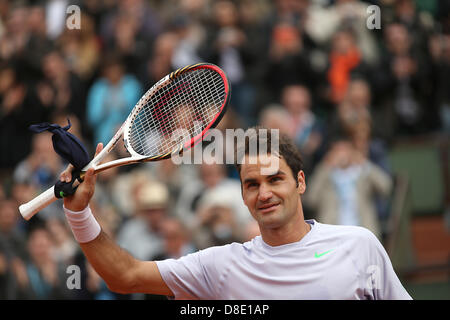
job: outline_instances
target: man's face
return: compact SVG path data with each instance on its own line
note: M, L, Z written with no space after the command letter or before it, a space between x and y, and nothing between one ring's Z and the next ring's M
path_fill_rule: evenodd
M267 169L270 165L270 162L257 156L246 156L242 165L240 175L242 186L242 194L244 202L254 218L258 222L260 229L272 229L279 228L291 222L298 213L300 206L300 195L303 194L306 188L303 170L299 172L297 179L294 179L292 171L283 158L279 158L279 166L273 169L269 175ZM269 154L268 157L275 157Z

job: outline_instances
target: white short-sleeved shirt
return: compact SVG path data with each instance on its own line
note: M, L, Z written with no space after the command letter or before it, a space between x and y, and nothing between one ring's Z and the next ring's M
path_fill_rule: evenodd
M318 299L412 299L405 290L394 271L388 255L379 241L370 231L362 227L329 225L319 223L314 220L306 220L313 227L299 242L273 247L267 244L258 236L246 243L233 243L228 245L208 248L175 260L171 259L156 262L164 281L174 294L175 299Z

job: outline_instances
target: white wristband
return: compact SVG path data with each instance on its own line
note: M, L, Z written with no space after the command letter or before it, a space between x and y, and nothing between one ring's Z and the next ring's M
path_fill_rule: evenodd
M101 232L101 228L92 213L88 205L84 210L76 212L68 209L63 206L64 211L75 238L79 243L84 243L89 242L95 239Z

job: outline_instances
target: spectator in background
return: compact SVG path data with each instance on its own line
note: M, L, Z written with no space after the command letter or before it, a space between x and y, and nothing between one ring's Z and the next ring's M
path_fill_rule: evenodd
M224 245L234 242L243 242L243 227L247 224L240 224L237 218L237 214L230 198L223 197L222 193L216 192L208 192L202 200L197 211L196 218L197 225L193 230L195 241L198 247L202 249L214 246Z
M410 0L399 0L395 2L394 7L395 18L401 23L408 27L411 30L416 28L420 29L418 18L419 20L416 10L416 5L414 1Z
M26 203L27 202L31 200L37 195L39 191L37 190L36 186L32 184L33 183L26 181L28 182L14 182L11 187L11 196L14 201L18 204Z
M90 84L94 77L99 65L101 53L101 45L99 37L95 32L95 25L92 17L83 13L82 11L80 19L80 29L65 29L57 41L61 49L61 53L65 60L70 71L76 74L83 84Z
M363 79L356 78L350 80L344 98L337 106L329 118L328 141L339 135L345 135L349 133L355 124L361 121L371 121L371 91L367 82ZM379 129L381 133L389 129L380 121Z
M270 129L279 129L281 133L286 135L293 140L295 135L294 126L291 116L284 106L275 104L267 105L260 113L259 123L262 127Z
M154 44L151 57L147 63L146 73L142 76L143 82L150 86L154 84L161 79L166 75L173 71L174 68L172 62L172 58L175 50L178 44L178 37L175 33L171 32L167 32L158 36Z
M43 7L37 4L32 4L29 8L27 14L27 19L29 34L22 58L29 66L33 73L28 75L28 77L39 77L38 72L40 71L43 58L52 48L53 44L47 36L46 32L45 15L45 11Z
M380 65L375 72L376 103L383 111L385 115L383 123L389 123L391 127L395 127L395 135L408 135L422 133L431 129L434 124L432 119L436 119L436 110L435 106L428 104L431 98L432 88L432 83L430 79L428 64L424 56L414 47L410 32L405 26L399 23L391 23L384 30L386 50Z
M68 64L64 61L63 57L59 51L54 50L48 53L44 58L42 62L42 67L44 75L50 85L53 92L53 99L52 99L55 110L61 112L74 113L83 122L85 118L85 100L86 98L84 85L80 80L77 75L70 70Z
M0 200L0 299L25 299L28 297L27 292L27 281L24 262L27 256L24 233L19 230L17 220L18 219L17 204L12 200Z
M367 9L374 1L348 0L337 0L330 6L325 6L317 2L310 5L305 25L305 33L311 37L317 43L323 46L327 46L331 42L336 30L344 26L352 30L354 34L357 45L360 50L361 56L364 61L371 66L377 64L379 57L379 49L377 45L375 37L377 30L372 30L367 28L367 22L368 14Z
M423 8L427 6L426 2L420 3L420 1L408 0L399 0L394 2L393 18L391 22L396 22L404 25L409 31L414 42L417 47L426 48L426 43L430 33L435 25L433 18L430 13L424 10L420 11L418 9L419 5ZM427 1L430 10L433 6L438 7L437 3L433 1Z
M101 21L100 26L100 34L105 43L110 43L114 36L117 21L121 15L128 17L128 19L134 21L136 28L136 37L147 43L153 43L156 37L160 34L163 29L162 23L158 13L154 10L148 1L144 0L125 0L121 1L117 1L114 10L105 13L104 17Z
M5 198L6 200L5 188L3 184L3 179L1 184L0 182L0 201L4 200Z
M282 22L288 23L294 27L299 30L304 30L304 25L308 15L308 9L310 5L309 0L298 0L294 1L288 0L272 0L273 5L273 9L267 18L266 18L268 23L273 27L279 23Z
M100 142L107 143L118 128L124 121L142 95L142 87L135 77L125 73L125 69L119 57L114 54L105 58L102 70L103 77L97 80L89 90L87 102L87 119L94 133L94 142Z
M26 71L25 66L17 61L3 64L0 64L0 145L3 151L0 154L0 167L11 169L26 156L30 149L32 133L26 129L30 124L42 122L48 119L51 109L49 105L45 102L45 98L41 95L40 88L36 86L33 82L27 82L25 75Z
M124 223L118 233L117 238L118 244L138 259L147 260L159 253L163 245L161 230L162 221L169 215L168 209L169 201L169 195L167 187L165 185L155 181L148 181L138 187L136 197L136 211L135 215Z
M331 46L331 51L329 57L329 68L327 75L330 87L329 97L331 102L337 104L341 103L345 96L351 76L351 74L362 62L361 52L357 44L354 32L350 29L341 29L333 35Z
M22 259L26 259L25 236L24 231L20 229L18 225L18 220L19 216L17 210L17 204L14 200L7 199L3 200L0 200L0 241L2 245L3 252L9 255L16 256Z
M54 246L52 252L52 256L55 261L62 264L66 266L73 264L75 256L78 250L78 247L71 234L69 230L63 220L56 218L52 218L47 220L45 226L49 233Z
M267 102L259 97L262 92L263 83L262 82L265 71L266 62L267 58L266 54L269 48L269 43L270 27L266 21L271 9L267 1L242 0L237 2L239 17L239 25L244 34L246 39L245 44L246 59L244 61L246 73L246 78L255 88L258 92L255 97L256 101L256 107L259 103L263 105Z
M107 50L112 51L121 56L126 72L138 76L141 68L150 52L150 45L147 38L143 34L139 33L139 22L129 13L118 13L115 18L112 37L107 44Z
M322 76L320 72L313 68L309 49L305 47L304 38L303 34L291 20L282 20L275 23L271 30L267 64L264 79L267 91L272 92L271 100L278 100L281 94L282 88L293 83L303 83L308 85L310 89L316 88L322 82Z
M170 258L177 259L190 253L197 251L196 247L191 241L191 237L188 230L181 222L181 221L175 218L167 218L162 221L161 226L161 234L163 238L164 245L161 249L161 252L149 260L162 260Z
M71 298L71 293L66 284L66 271L63 265L55 261L52 254L54 247L49 233L44 227L37 227L30 232L27 244L30 257L30 260L27 264L26 268L30 289L35 299L67 299Z
M28 11L29 9L21 3L11 4L9 14L5 20L5 31L0 39L0 59L7 60L26 54L25 49L27 42L29 39L29 26L27 23Z
M254 88L252 84L248 82L246 66L252 64L252 60L257 58L257 54L251 48L247 46L247 37L240 27L239 14L238 9L234 2L227 0L220 0L213 3L212 24L211 28L207 29L208 33L201 52L203 58L220 66L225 72L231 84L233 93L231 104L243 119L244 123L248 125L254 122L255 106L254 107L255 95Z
M434 34L430 37L428 46L431 58L432 78L430 79L433 84L433 93L434 98L432 100L436 106L436 107L439 112L440 118L435 121L436 123L435 128L441 127L444 133L450 134L450 90L448 90L448 85L450 82L450 34Z
M377 138L373 138L371 134L371 122L367 119L363 119L352 126L348 131L349 139L352 143L357 151L359 152L371 162L383 170L387 174L392 178L392 173L389 162L388 155L388 151L383 141ZM390 210L390 199L382 194L375 194L374 199L379 220L382 226L383 226L389 216ZM382 229L381 232L385 232L387 230Z
M344 99L338 106L334 113L328 126L329 130L328 141L332 141L335 136L346 136L352 143L357 151L359 152L371 162L381 168L386 174L391 175L391 171L388 159L388 152L386 144L384 140L379 137L388 137L390 128L383 122L379 114L379 110L373 110L371 103L371 90L367 81L361 78L355 78L350 81L347 92ZM382 220L386 219L389 214L389 202L385 196L376 194L375 200L378 217Z
M111 1L96 0L92 1L83 1L80 7L82 14L88 15L92 20L93 25L95 34L100 38L101 33L102 21L110 14L114 11L117 5L117 1Z
M199 167L199 180L194 180L184 185L176 204L175 213L180 219L190 230L194 229L199 221L197 215L200 204L206 199L216 193L221 194L221 199L227 199L232 205L235 216L235 220L239 223L243 223L247 221L251 218L245 205L240 199L241 190L239 181L227 177L226 172L226 166L217 163L212 159L204 158L202 163Z
M386 131L390 129L381 121L372 120L377 118L377 110L373 110L371 103L371 90L368 82L360 78L355 78L350 81L346 95L343 101L339 105L330 125L330 133L329 137L331 141L333 136L348 136L358 150L371 161L379 166L390 174L390 169L388 163L386 146L383 140L379 138L385 136Z
M442 26L442 31L440 32L444 35L448 35L450 32L450 3L448 0L446 1L440 1L436 4L437 6L437 10L436 19L438 23Z
M112 10L107 10L99 21L99 35L105 45L105 52L110 52L117 55L123 55L122 67L125 73L129 73L135 76L144 84L146 88L162 78L157 76L154 82L148 80L147 70L142 71L142 65L145 59L156 45L157 38L165 30L159 14L153 8L148 1L142 0L126 0L115 3ZM162 61L158 61L154 63L157 68ZM170 61L171 55L166 58Z
M175 69L181 68L187 65L198 63L203 61L200 57L198 52L201 45L204 43L206 35L206 31L204 27L189 16L185 15L176 15L170 23L172 31L177 35L178 41L177 45L173 53L172 60L172 64Z
M227 135L227 130L238 130L244 127L242 120L236 112L229 108L216 128L216 129L221 131L223 137L225 137L222 142L223 142L222 150L224 159L233 159L235 154L234 148L235 144L233 135ZM234 179L240 179L237 172L232 164L226 164L225 167L226 173L226 177ZM219 144L220 143L216 142L216 147L219 148Z
M320 149L323 143L324 133L323 127L320 121L312 111L311 108L311 96L307 87L300 85L289 85L283 88L282 93L281 102L288 112L290 116L290 120L293 127L293 139L300 151L303 157L304 166L304 170L307 174L312 172L314 165L318 160Z
M353 146L352 142L345 138L333 143L322 161L318 164L310 180L305 199L307 206L315 211L317 220L327 224L356 225L364 227L372 231L381 240L381 231L374 196L378 194L388 197L392 188L392 181L389 175L371 162Z
M371 93L369 85L364 79L351 79L350 81L343 100L337 107L336 115L338 124L337 132L333 133L348 133L354 125L361 121L366 121L371 119L370 109Z
M183 164L177 165L170 159L149 163L145 169L149 171L154 179L163 183L169 188L169 192L173 199L178 199L181 191L184 185L189 183L198 178L198 173L196 167L188 164Z
M0 38L2 38L4 34L5 30L5 21L7 16L9 12L10 6L10 2L7 0L1 0L0 3Z
M170 23L174 17L174 12L183 16L191 17L196 23L205 24L209 17L211 6L212 0L167 0L165 1L153 1L152 5L156 12L163 22L166 28L170 28Z
M149 181L155 180L150 171L145 166L139 165L137 167L129 166L134 170L126 170L122 171L121 169L126 167L119 167L112 170L112 173L102 177L103 174L99 175L98 179L102 181L98 184L99 190L99 195L94 197L95 204L99 207L99 212L108 212L108 208L115 212L118 216L119 223L119 227L130 218L136 215L138 204L137 196L139 189ZM117 154L116 153L108 155L108 159L113 159Z

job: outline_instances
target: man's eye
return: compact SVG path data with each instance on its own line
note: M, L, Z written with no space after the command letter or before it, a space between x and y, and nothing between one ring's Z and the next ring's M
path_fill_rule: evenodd
M247 186L249 188L256 187L259 185L256 183L249 183Z
M272 182L274 182L282 180L280 177L273 177L269 180Z

